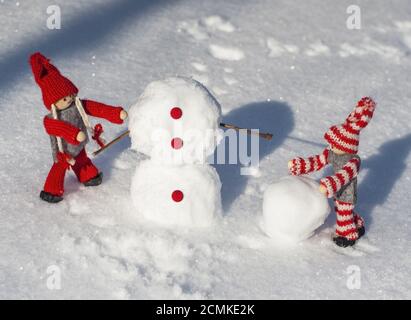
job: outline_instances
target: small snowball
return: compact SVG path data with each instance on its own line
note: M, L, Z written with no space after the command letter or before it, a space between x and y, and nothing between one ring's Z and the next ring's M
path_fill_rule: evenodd
M299 177L292 176L281 179L280 181L269 186L264 193L262 226L267 235L293 242L298 242L306 239L310 237L318 227L322 225L330 212L330 208L326 197L319 192L319 186L317 182L307 177Z

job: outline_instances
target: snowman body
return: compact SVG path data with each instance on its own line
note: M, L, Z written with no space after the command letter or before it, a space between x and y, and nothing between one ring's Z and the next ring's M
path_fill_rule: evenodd
M206 160L214 151L222 136L219 126L221 115L221 108L217 101L203 85L193 79L177 77L151 83L147 87L135 105L131 108L129 125L132 148L149 156L148 160L140 162L132 180L131 195L136 211L146 219L160 224L164 226L184 226L203 227L212 224L217 216L221 216L221 182L215 169L207 164Z

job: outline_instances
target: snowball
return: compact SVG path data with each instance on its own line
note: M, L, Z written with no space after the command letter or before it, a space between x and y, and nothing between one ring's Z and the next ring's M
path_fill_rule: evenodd
M137 168L131 184L131 197L137 212L145 218L166 226L183 226L200 227L209 226L213 222L215 218L221 215L221 194L220 196L221 183L218 175L216 171L213 167L206 165L165 166L154 162L150 160L146 160L141 162Z
M195 163L205 163L207 158L213 153L217 144L223 138L219 126L221 115L221 106L204 85L190 78L176 77L153 82L148 85L136 103L131 107L129 125L132 148L149 156L154 160L168 161L174 164Z
M319 192L319 186L316 181L306 177L300 177L290 176L282 179L278 182L271 185L267 188L264 194L263 207L263 230L270 236L294 242L298 242L309 238L318 227L323 224L330 211L327 198Z

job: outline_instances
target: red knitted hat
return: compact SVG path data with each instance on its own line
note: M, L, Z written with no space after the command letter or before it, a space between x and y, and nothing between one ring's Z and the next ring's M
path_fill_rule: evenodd
M345 122L341 125L332 126L325 134L324 137L332 148L338 149L346 153L356 154L358 152L359 138L360 131L367 126L373 115L376 105L376 103L369 97L364 97L358 101L357 105L347 118Z
M36 52L30 56L30 63L34 77L36 82L39 86L42 92L43 100L46 107L50 110L52 104L65 97L70 95L77 94L78 90L76 86L68 79L60 74L59 70L55 66L51 64L49 60L40 53Z

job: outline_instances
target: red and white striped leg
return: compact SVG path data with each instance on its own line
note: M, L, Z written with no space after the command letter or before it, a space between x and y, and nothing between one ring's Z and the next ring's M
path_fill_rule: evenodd
M353 204L335 200L335 209L337 218L336 237L343 237L349 240L356 241L359 237L357 230L357 226L355 222L353 209L355 208Z

